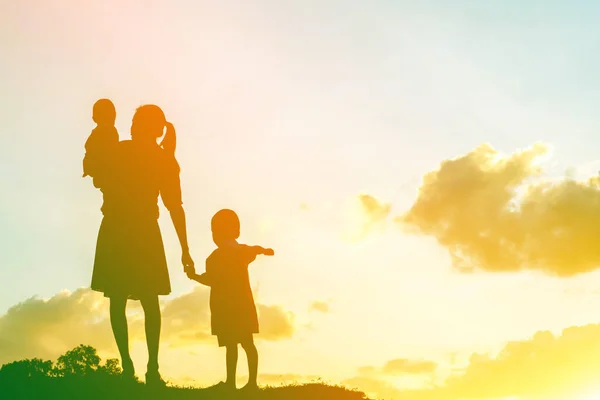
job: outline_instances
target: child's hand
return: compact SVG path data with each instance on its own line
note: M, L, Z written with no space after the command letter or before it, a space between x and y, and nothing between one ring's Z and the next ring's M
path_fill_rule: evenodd
M191 274L193 275L196 271L195 272L195 267L192 265L186 265L188 266L184 266L184 273L187 275Z
M195 265L193 260L189 252L190 251L184 251L182 255L182 264L184 268L184 272L187 274L191 272L191 273L195 273Z
M209 277L206 273L198 274L191 274L191 273L187 275L190 279L209 287L212 286L212 285L211 281Z
M269 256L273 256L274 254L274 250L270 248L267 248L266 250L265 248L263 254Z

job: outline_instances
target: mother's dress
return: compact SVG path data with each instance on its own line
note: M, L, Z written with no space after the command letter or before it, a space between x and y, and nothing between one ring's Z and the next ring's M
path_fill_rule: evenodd
M156 144L129 140L119 142L113 155L102 172L102 189L104 201L102 207L103 217L98 236L91 287L95 291L103 292L106 297L123 297L135 299L141 299L145 297L170 294L171 288L163 242L157 219L159 215L158 200L159 193L165 206L170 210L182 204L179 174L180 170L176 159Z

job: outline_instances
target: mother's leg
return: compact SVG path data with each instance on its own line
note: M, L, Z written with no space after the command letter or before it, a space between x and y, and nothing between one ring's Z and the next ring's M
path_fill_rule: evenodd
M123 373L125 375L134 376L134 371L133 362L132 362L129 351L128 334L128 329L126 317L126 307L127 297L110 297L110 319L114 337L121 357Z
M152 373L158 373L158 357L161 323L161 313L158 298L158 296L151 296L141 299L141 303L144 310L145 318L145 331L149 357L148 360L148 371Z

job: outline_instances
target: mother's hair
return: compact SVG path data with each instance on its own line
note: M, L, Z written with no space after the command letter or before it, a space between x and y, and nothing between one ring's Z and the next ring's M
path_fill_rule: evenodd
M163 130L167 121L164 113L161 108L152 104L144 105L138 108L137 109L133 117L131 131L132 138L137 137L147 139L153 139L155 140L163 135Z

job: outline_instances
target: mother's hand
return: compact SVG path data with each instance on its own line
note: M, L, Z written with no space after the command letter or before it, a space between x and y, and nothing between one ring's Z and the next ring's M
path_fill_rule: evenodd
M182 255L182 263L184 268L184 272L187 274L195 274L195 265L193 260L190 255L189 251L184 251Z

